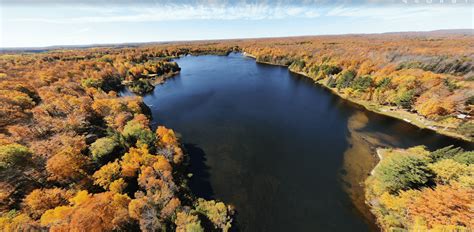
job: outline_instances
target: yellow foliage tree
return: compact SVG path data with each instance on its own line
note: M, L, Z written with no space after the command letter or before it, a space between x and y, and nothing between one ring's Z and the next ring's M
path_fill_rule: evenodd
M182 212L178 212L177 215L175 222L176 226L176 232L203 232L204 230L199 219L197 215L189 214L191 213Z
M172 171L172 167L168 161L164 156L160 155L158 156L157 157L157 161L153 164L153 168L157 171L163 171L161 172L168 171Z
M121 164L122 170L122 175L126 177L133 177L137 176L138 171L142 165L150 166L153 161L155 160L155 156L154 156L150 154L146 145L143 146L139 148L130 148L129 152L125 154L122 158Z
M74 182L79 180L87 175L86 171L84 170L89 161L86 157L76 150L72 148L65 148L65 149L56 154L48 160L46 165L46 169L50 175L49 179L64 183Z
M467 176L474 169L470 169L467 165L459 163L451 159L444 159L432 164L430 164L429 167L436 175L436 181L440 184L448 184L454 181L460 180L459 179L459 177L463 176ZM472 173L470 174L474 176Z
M71 193L63 189L57 188L50 189L36 189L26 196L24 200L24 203L28 212L35 218L40 217L45 211L56 207L62 205L67 205L69 200L67 199L71 197Z
M412 204L408 205L408 212L411 218L419 218L426 221L428 228L432 228L436 226L445 225L450 225L459 226L467 228L474 228L474 212L471 210L472 206L472 199L474 199L474 190L470 188L464 188L456 185L452 186L444 185L438 185L435 189L425 188L422 190L420 195Z
M80 191L75 197L71 199L72 206L60 206L45 212L41 218L41 225L47 227L53 231L107 231L120 230L126 227L129 222L128 209L128 205L130 202L130 198L125 195L108 192L92 195L87 193L87 191Z
M120 174L120 165L118 161L114 161L116 162L111 162L103 166L97 171L93 174L94 182L96 184L104 188L104 189L108 189L110 184L119 178Z

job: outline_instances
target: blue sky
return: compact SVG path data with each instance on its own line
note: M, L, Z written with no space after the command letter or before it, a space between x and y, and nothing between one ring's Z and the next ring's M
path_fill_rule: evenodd
M338 1L334 2L317 0L293 1L245 1L189 0L179 1L141 0L131 4L123 0L110 1L104 0L86 0L70 3L66 0L1 0L1 16L0 47L31 47L57 45L72 45L114 43L214 39L244 38L309 35L359 33L375 33L399 31L421 31L441 29L473 28L474 21L472 0L457 0L456 5L449 0L444 0L444 4L438 3L442 0L420 0L416 3L412 0L394 0L387 2L374 0L364 1Z

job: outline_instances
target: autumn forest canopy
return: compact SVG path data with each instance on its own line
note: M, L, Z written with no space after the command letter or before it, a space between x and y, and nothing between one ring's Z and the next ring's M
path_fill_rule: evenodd
M232 206L218 200L208 200L195 197L188 186L189 156L181 144L178 133L163 126L151 128L149 111L141 96L153 91L154 87L175 76L181 69L175 60L187 55L227 55L232 52L241 52L259 62L285 66L291 71L304 75L344 98L364 106L369 110L402 119L420 127L472 142L474 137L474 41L471 34L463 32L451 33L441 31L425 33L406 33L301 37L168 43L118 47L98 47L78 49L61 48L37 53L5 52L0 57L0 231L126 231L131 230L154 231L228 231L232 225L234 210ZM413 230L468 231L473 228L472 200L474 196L473 152L452 147L430 152L423 146L406 150L389 150L367 181L367 198L382 230L401 229ZM135 92L135 96L122 96L118 93L125 88Z

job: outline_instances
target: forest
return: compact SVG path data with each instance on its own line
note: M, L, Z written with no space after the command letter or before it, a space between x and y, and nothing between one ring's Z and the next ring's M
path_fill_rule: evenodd
M218 52L226 54L231 47L209 47L204 45L198 47L164 48L63 50L34 54L6 54L1 56L0 64L2 68L0 94L1 98L0 145L0 211L0 231L124 231L135 230L150 231L165 230L188 231L226 231L231 227L233 208L219 201L196 199L187 186L188 177L186 169L189 158L181 147L178 136L173 130L160 126L155 131L150 127L148 111L140 96L124 97L117 95L121 88L128 86L133 92L142 93L150 91L155 83L153 79L166 79L179 70L177 64L169 61L171 57L178 57L182 55L206 53L213 54Z
M240 42L241 49L258 62L286 66L293 72L299 73L332 90L335 94L361 105L372 111L401 119L420 127L430 129L446 135L460 138L469 141L474 140L474 123L472 119L474 103L474 42L470 33L456 33L431 32L427 33L394 33L371 35L354 35L259 39Z
M257 62L288 66L289 70L306 76L344 98L365 106L370 110L409 121L415 125L469 141L474 139L474 42L470 35L437 33L402 33L394 34L325 36L148 44L136 47L109 47L78 49L56 49L38 53L6 52L0 55L0 231L126 231L131 230L154 231L166 230L187 231L228 231L232 225L234 210L232 206L217 200L207 200L194 197L188 186L189 176L187 171L189 156L180 143L179 135L171 129L159 126L155 129L150 126L150 112L140 96L153 90L154 86L177 74L181 68L172 60L187 55L226 55L235 51L255 58ZM474 227L472 223L473 175L473 152L451 147L431 152L422 146L404 150L394 149L384 150L383 158L367 181L367 200L382 229L388 231L394 229L452 231L468 231ZM120 96L119 91L128 87L137 96Z

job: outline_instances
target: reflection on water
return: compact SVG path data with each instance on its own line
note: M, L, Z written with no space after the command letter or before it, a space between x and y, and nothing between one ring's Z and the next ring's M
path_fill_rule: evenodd
M363 216L367 220L373 220L372 216L365 203L363 182L368 175L370 171L375 165L377 161L373 153L374 147L381 145L378 139L370 133L365 133L360 130L366 126L369 119L363 112L357 112L349 118L348 123L349 134L348 139L350 146L344 153L343 168L344 171L342 177L345 189L352 200L356 208Z
M385 117L366 111L356 111L348 120L348 124L349 134L347 138L350 145L344 154L342 178L344 184L344 188L353 202L356 210L372 225L370 229L377 229L373 225L374 218L365 203L364 188L364 182L378 161L378 159L375 155L377 147L400 147L405 148L418 145L425 145L432 150L440 148L451 144L463 147L466 149L472 149L473 144L441 136L425 130L421 130L413 126L397 120ZM369 121L370 114L372 121Z
M317 86L308 79L297 75L290 74L286 68L256 64L254 60L233 54L227 57L209 56L187 57L176 60L182 68L181 74L162 85L156 87L153 93L144 97L145 102L151 109L154 125L163 124L181 134L185 149L191 158L190 170L193 174L190 185L196 195L205 198L216 198L234 205L238 213L235 228L242 231L366 231L374 227L363 201L363 190L360 184L374 165L373 150L374 146L407 146L425 143L432 148L449 144L454 141L424 130L420 130L405 123L365 111L333 95L327 90Z

